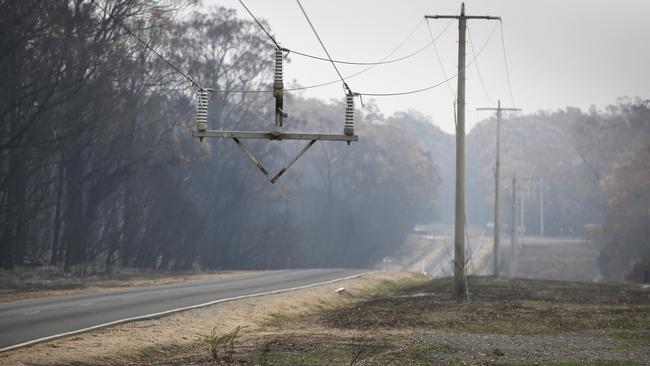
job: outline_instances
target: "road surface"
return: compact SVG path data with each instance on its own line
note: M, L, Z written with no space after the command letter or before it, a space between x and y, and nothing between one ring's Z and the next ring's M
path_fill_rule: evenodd
M183 309L203 306L228 299L251 296L305 287L352 277L368 273L368 270L324 269L311 269L307 270L282 270L259 272L220 279L195 281L186 283L132 288L116 291L66 296L48 297L0 304L0 352L23 345L133 320L155 317Z

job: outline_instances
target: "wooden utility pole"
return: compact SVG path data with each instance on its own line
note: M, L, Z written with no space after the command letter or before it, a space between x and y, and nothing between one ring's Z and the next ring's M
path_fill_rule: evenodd
M441 15L425 16L426 19L459 19L458 65L457 110L456 133L456 175L455 208L455 239L454 274L454 289L457 299L461 299L465 297L467 293L465 274L465 178L465 76L466 66L465 62L466 34L466 23L468 19L491 19L500 20L500 17L484 16L469 16L465 14L465 6L462 2L460 15Z
M542 179L540 176L538 185L539 191L539 217L540 237L544 237L544 191L546 188L544 184L543 177Z
M512 217L510 258L509 273L510 277L516 277L518 270L518 257L519 253L518 242L518 224L517 201L517 180L516 173L514 173L512 179Z
M493 272L496 277L500 277L500 143L501 125L502 111L519 111L522 109L514 108L502 108L500 101L498 99L497 108L477 108L477 110L492 110L496 111L497 120L496 131L496 158L494 174L495 174L495 194L494 217L494 226L493 261L494 268Z

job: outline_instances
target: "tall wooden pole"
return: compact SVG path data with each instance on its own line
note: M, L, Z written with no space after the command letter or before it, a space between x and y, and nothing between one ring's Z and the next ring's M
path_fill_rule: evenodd
M457 110L456 133L456 163L455 206L455 232L454 283L455 293L458 298L462 298L466 294L465 263L465 165L465 76L466 20L463 2L459 19L458 73L457 84Z
M496 138L496 152L495 175L495 194L494 217L494 244L493 253L494 267L493 272L495 277L500 278L500 201L500 143L501 121L501 105L500 100L498 100L497 115Z
M516 174L513 174L512 181L512 208L511 239L510 258L509 273L510 277L516 277L518 272L518 237L517 239L518 231L518 226L517 199L517 179Z
M500 233L501 229L500 216L500 160L501 162L500 153L500 141L501 129L502 111L519 111L522 109L514 108L502 108L501 105L500 100L498 100L497 108L477 108L477 110L492 110L496 111L497 122L496 123L496 158L494 175L495 173L495 192L494 215L494 232L493 265L494 267L493 272L496 277L500 277Z
M454 241L455 245L454 268L454 289L457 299L463 299L467 293L465 274L465 234L466 230L465 205L465 72L466 66L465 59L466 37L466 23L468 19L495 19L500 20L500 17L482 16L466 16L464 2L461 6L461 11L460 15L445 15L425 16L425 18L440 19L459 19L459 26L457 94L456 149L456 173L455 196L455 236Z

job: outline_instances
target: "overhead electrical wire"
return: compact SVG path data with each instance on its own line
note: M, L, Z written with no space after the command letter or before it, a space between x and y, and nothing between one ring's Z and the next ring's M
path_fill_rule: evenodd
M427 26L430 37L431 37L436 57L440 66L443 76L446 80L450 80L447 76L447 74L443 64L437 47L435 43L436 39L433 38L433 33L432 33L429 21L427 17L426 22ZM456 101L456 95L453 89L453 88L449 82L447 82L447 85L454 101ZM452 21L452 20L450 20L447 26L448 28Z
M379 65L383 64L383 61L390 57L400 49L401 49L417 30L422 22L421 20L405 39L383 58L377 62L373 63L369 66L357 72L343 78L346 80L353 78L366 72L374 68ZM332 81L300 87L290 88L283 89L285 92L300 91L334 84L340 82L340 78ZM215 92L251 93L272 93L272 90L215 90ZM450 20L447 25L439 34L434 37L429 45L435 45L434 42L444 35L452 23Z
M275 39L266 29L250 10L244 3L242 0L238 0L239 2L249 14L257 24L268 37L275 45L278 49L282 49L282 48Z
M339 60L321 57L304 52L298 51L280 46L274 38L245 4L242 0L238 0L239 2L253 19L259 27L278 48L297 55L322 61L333 62L338 64L357 65L362 66L395 63L417 55L425 50L433 44L429 43L417 50L407 55L395 59L389 60L382 59L381 61L375 62L364 62ZM422 20L418 24L402 43L397 47L400 47L412 37L422 23ZM313 27L310 21L310 25Z
M363 62L353 61L339 60L333 59L331 61L338 64L355 65L363 66L374 65L380 65L393 63L401 61L413 57L422 52L432 45L434 42L430 42L422 47L411 53L401 57L389 60L385 60L394 52L393 50L390 55L385 57L379 61L373 62ZM318 60L330 62L330 60L325 58L298 51L293 50L289 50L291 53L306 57ZM409 34L397 47L397 49L401 48L407 41L411 39L416 32L424 21L423 18Z
M301 0L296 0L297 3L304 16L320 44L327 56L332 65L342 82L345 89L350 90L345 80L340 72L337 67L320 37L300 1Z
M284 89L285 92L299 91L333 84L339 82L343 82L344 88L349 89L345 80L356 76L369 70L378 65L399 61L414 56L433 44L439 62L443 71L444 80L429 86L418 89L400 92L381 93L359 92L354 94L366 96L398 96L418 93L433 89L445 83L451 87L448 82L457 77L458 73L450 77L447 77L436 47L434 42L444 34L451 24L451 20L439 35L433 38L429 23L427 22L429 33L432 38L431 43L411 54L388 62L383 62L406 43L412 36L419 27L421 21L412 32L407 36L405 40L383 59L377 62L371 63L344 61L337 61L332 58L301 3L300 0L296 0L299 7L313 32L327 56L327 58L313 56L313 58L330 62L338 75L339 79L332 81L308 86L291 88ZM348 64L369 65L369 67L347 77L343 77L335 63ZM268 37L278 47L283 49L303 56L312 57L312 56L304 53L300 53L281 47L259 21L245 5L242 0L238 0ZM231 93L272 93L274 90L251 90L241 89L239 90L214 90L214 92ZM493 36L496 30L496 25L492 30L486 41L482 46L478 53L473 53L474 57L466 67L474 63L485 48ZM503 39L502 35L502 43L504 46Z
M422 22L419 22L418 24L404 40L390 52L384 57L379 61L372 64L368 67L361 70L344 78L346 80L350 79L366 72L374 68L379 65L383 64L384 60L390 57L402 47L412 36L419 27ZM336 80L332 81L308 86L285 89L285 91L297 91L319 87L333 84L338 82L340 80ZM442 36L446 32L452 22L450 21L446 27L435 38L436 40Z
M377 97L388 96L398 96L418 93L430 90L450 81L457 77L458 72L442 81L429 86L418 89L400 92L380 93L361 92L355 93L365 96L373 96ZM471 66L483 52L495 33L497 25L495 25L489 35L485 42L474 56L473 58L466 66ZM285 89L285 92L297 91L328 85L339 82L339 80L329 82L310 86ZM272 90L215 90L215 92L226 92L249 93L272 93ZM446 30L450 26L448 25L435 39L439 38ZM370 68L377 65L373 65L368 68ZM349 78L357 74L347 77Z
M457 77L459 73L457 73L452 76L441 82L423 88L407 91L402 92L382 93L371 93L359 92L358 94L365 96L396 96L412 94L421 92L429 90L439 86ZM491 32L486 41L478 52L474 56L472 60L465 67L472 65L477 59L484 50L496 31L497 25L495 25Z
M475 65L477 72L482 88L483 91L485 95L491 104L495 104L493 100L488 92L480 70L478 60L475 64ZM467 31L471 50L473 55L475 55L475 52L473 43L469 26L467 26Z
M501 40L504 59L508 88L511 100L513 107L517 107L513 96L510 78L508 65L507 56L505 45L503 27L503 23L501 20L499 21L501 33Z
M110 18L137 40L164 62L179 74L189 81L194 87L201 89L200 84L191 77L182 71L176 66L163 56L122 22L118 19L113 16L106 8L98 3L94 0L91 0L91 3L98 7L106 16Z

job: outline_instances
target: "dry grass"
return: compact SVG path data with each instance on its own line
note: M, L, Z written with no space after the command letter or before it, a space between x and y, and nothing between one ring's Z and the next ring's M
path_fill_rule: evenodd
M650 291L637 286L621 286L526 280L495 280L491 278L473 278L474 290L471 303L458 303L451 295L451 279L423 281L422 277L412 277L397 283L379 282L371 292L375 295L358 297L361 301L339 302L312 313L274 313L243 334L232 356L233 364L242 365L531 365L628 365L647 364L650 359L648 331L650 327ZM190 347L181 351L146 359L155 365L210 365L209 350L204 347Z
M215 279L247 273L243 271L218 271L213 272L191 271L159 271L135 269L124 269L118 272L110 274L97 274L82 276L78 274L68 273L57 267L41 267L36 269L26 268L18 268L14 270L0 270L0 303L4 303L39 297L66 295L113 290L122 288L168 284L207 279Z
M267 323L273 323L280 313L285 319L295 319L301 316L342 306L365 299L369 296L368 289L389 286L401 280L413 278L413 274L399 273L377 273L365 277L284 293L222 303L199 309L191 310L156 319L134 322L36 345L0 354L0 365L76 364L101 365L128 364L139 365L148 363L152 360L183 358L186 353L209 356L209 350L203 341L216 326L220 334L231 332L239 326L247 328L240 335L243 341L257 334L277 334L278 328ZM338 287L346 287L345 295L334 292ZM212 362L209 358L206 362Z

